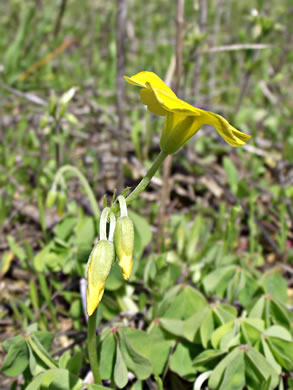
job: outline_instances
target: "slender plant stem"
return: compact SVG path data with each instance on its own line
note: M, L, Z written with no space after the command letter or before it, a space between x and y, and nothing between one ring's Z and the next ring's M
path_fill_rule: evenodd
M164 152L162 150L146 174L142 179L135 189L134 189L126 199L126 204L129 205L136 199L137 199L141 192L143 192L150 182L152 178L168 155ZM111 208L111 210L114 214L118 212L119 210L119 206L116 202Z
M66 165L61 168L58 171L55 178L55 182L57 183L61 179L65 172L69 172L74 175L78 177L80 181L83 186L86 193L90 202L94 215L95 218L99 218L100 214L100 212L99 207L94 194L86 178L76 167L70 165Z
M168 155L162 151L160 153L147 173L140 182L137 186L132 192L126 199L126 201L127 205L131 204L133 200L137 199L141 192L143 192L151 180L154 175L157 171L165 159Z
M92 315L88 317L88 351L91 369L93 374L95 384L99 384L100 385L102 384L99 370L99 366L97 353L96 334L96 326L97 308Z

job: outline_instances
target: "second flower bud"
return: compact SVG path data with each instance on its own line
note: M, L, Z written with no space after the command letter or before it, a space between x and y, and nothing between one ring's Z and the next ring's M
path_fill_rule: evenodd
M114 243L116 254L118 258L120 267L122 271L125 280L129 280L132 271L133 261L134 236L134 228L133 223L128 216L122 216L117 220L115 229L114 238Z

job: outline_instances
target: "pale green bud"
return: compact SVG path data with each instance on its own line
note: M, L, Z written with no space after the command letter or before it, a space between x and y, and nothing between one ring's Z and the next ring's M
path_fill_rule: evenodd
M117 219L114 235L114 244L116 253L119 261L119 265L122 271L124 279L127 280L130 278L132 270L133 262L134 233L134 228L133 224L131 220L128 216L124 216Z
M57 105L57 96L54 94L52 94L49 101L49 114L53 117L55 116Z
M74 87L73 87L70 89L62 95L59 101L59 107L60 109L59 114L60 118L62 118L66 112L69 103L72 99L74 96L77 89Z
M91 253L88 261L87 274L87 313L90 317L94 312L99 304L103 296L106 280L110 272L114 259L115 255L113 243L109 241L105 240L101 240L96 244Z
M67 197L65 193L63 192L58 192L57 197L57 211L59 216L62 216L66 205L67 199Z
M47 208L51 208L55 203L57 198L58 193L55 191L57 190L51 189L48 193L46 200L46 206Z

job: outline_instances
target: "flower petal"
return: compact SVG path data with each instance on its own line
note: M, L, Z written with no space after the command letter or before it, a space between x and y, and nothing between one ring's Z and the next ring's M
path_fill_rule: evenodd
M161 106L161 107L167 111L176 112L182 114L190 115L195 116L199 116L201 110L199 110L191 105L176 97L174 99L174 97L159 89L155 88L152 84L147 82L146 84L149 89L151 89L157 101Z
M159 103L154 94L152 90L148 88L144 88L140 90L140 96L142 103L148 107L148 110L157 115L161 116L165 116L167 111L163 108L161 103Z
M226 119L219 115L207 111L203 111L204 119L204 124L208 124L214 126L219 133L230 146L236 147L244 145L251 137L251 136L241 132L232 126Z
M151 83L154 88L157 88L165 92L169 95L177 99L176 95L155 73L147 71L143 71L131 77L124 76L125 80L131 84L141 87L146 87L146 83Z
M94 286L88 286L87 293L87 303L86 308L87 306L87 312L88 316L91 316L96 309L100 302L103 296L105 287L105 282L99 282Z
M168 154L173 154L198 131L202 124L201 117L199 117L188 115L170 112L168 112L165 119L163 131L161 137L160 144L161 150Z

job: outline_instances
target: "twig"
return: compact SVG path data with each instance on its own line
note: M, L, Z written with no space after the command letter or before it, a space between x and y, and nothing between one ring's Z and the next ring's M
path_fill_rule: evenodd
M117 66L116 89L119 127L118 136L119 147L118 148L118 154L119 158L117 166L117 187L118 193L121 193L124 187L123 163L124 153L124 143L125 129L124 122L125 124L124 115L125 87L123 75L125 74L125 48L126 26L126 0L117 0L117 30L116 35L117 57Z
M63 43L53 51L43 58L32 65L28 70L24 72L18 77L18 81L23 81L23 80L43 66L65 50L74 42L74 39L70 38L71 39L65 39Z
M179 88L180 84L180 79L182 71L182 59L184 36L184 0L177 0L176 3L176 61L176 68L174 88L175 93L178 93ZM166 211L166 207L169 202L170 191L169 184L169 179L171 170L172 160L172 155L168 155L163 165L163 184L161 192L160 204L159 217L159 247L161 246L163 234L164 226L164 222Z
M212 38L212 46L216 46L217 42L218 42L220 25L223 8L222 5L222 0L216 0L216 14ZM214 94L215 86L215 69L216 71L215 62L215 56L211 55L209 57L209 69L208 94L209 104Z
M195 101L198 97L199 88L200 82L201 61L201 55L200 53L197 49L196 52L194 56L195 60L194 76L193 85L193 93L194 99ZM200 2L199 29L201 33L203 33L205 29L207 20L207 0L201 0Z
M22 92L3 83L2 86L5 89L14 94L27 100L36 104L44 106L49 104L43 99L31 93L26 93Z
M64 16L67 4L67 0L62 0L59 10L58 16L57 17L56 24L54 30L54 38L56 39L58 35L61 28L62 21Z
M213 47L199 51L198 53L201 54L213 53L229 51L248 50L261 50L274 47L272 46L274 45L266 44L234 44L230 45L225 45L221 46Z

